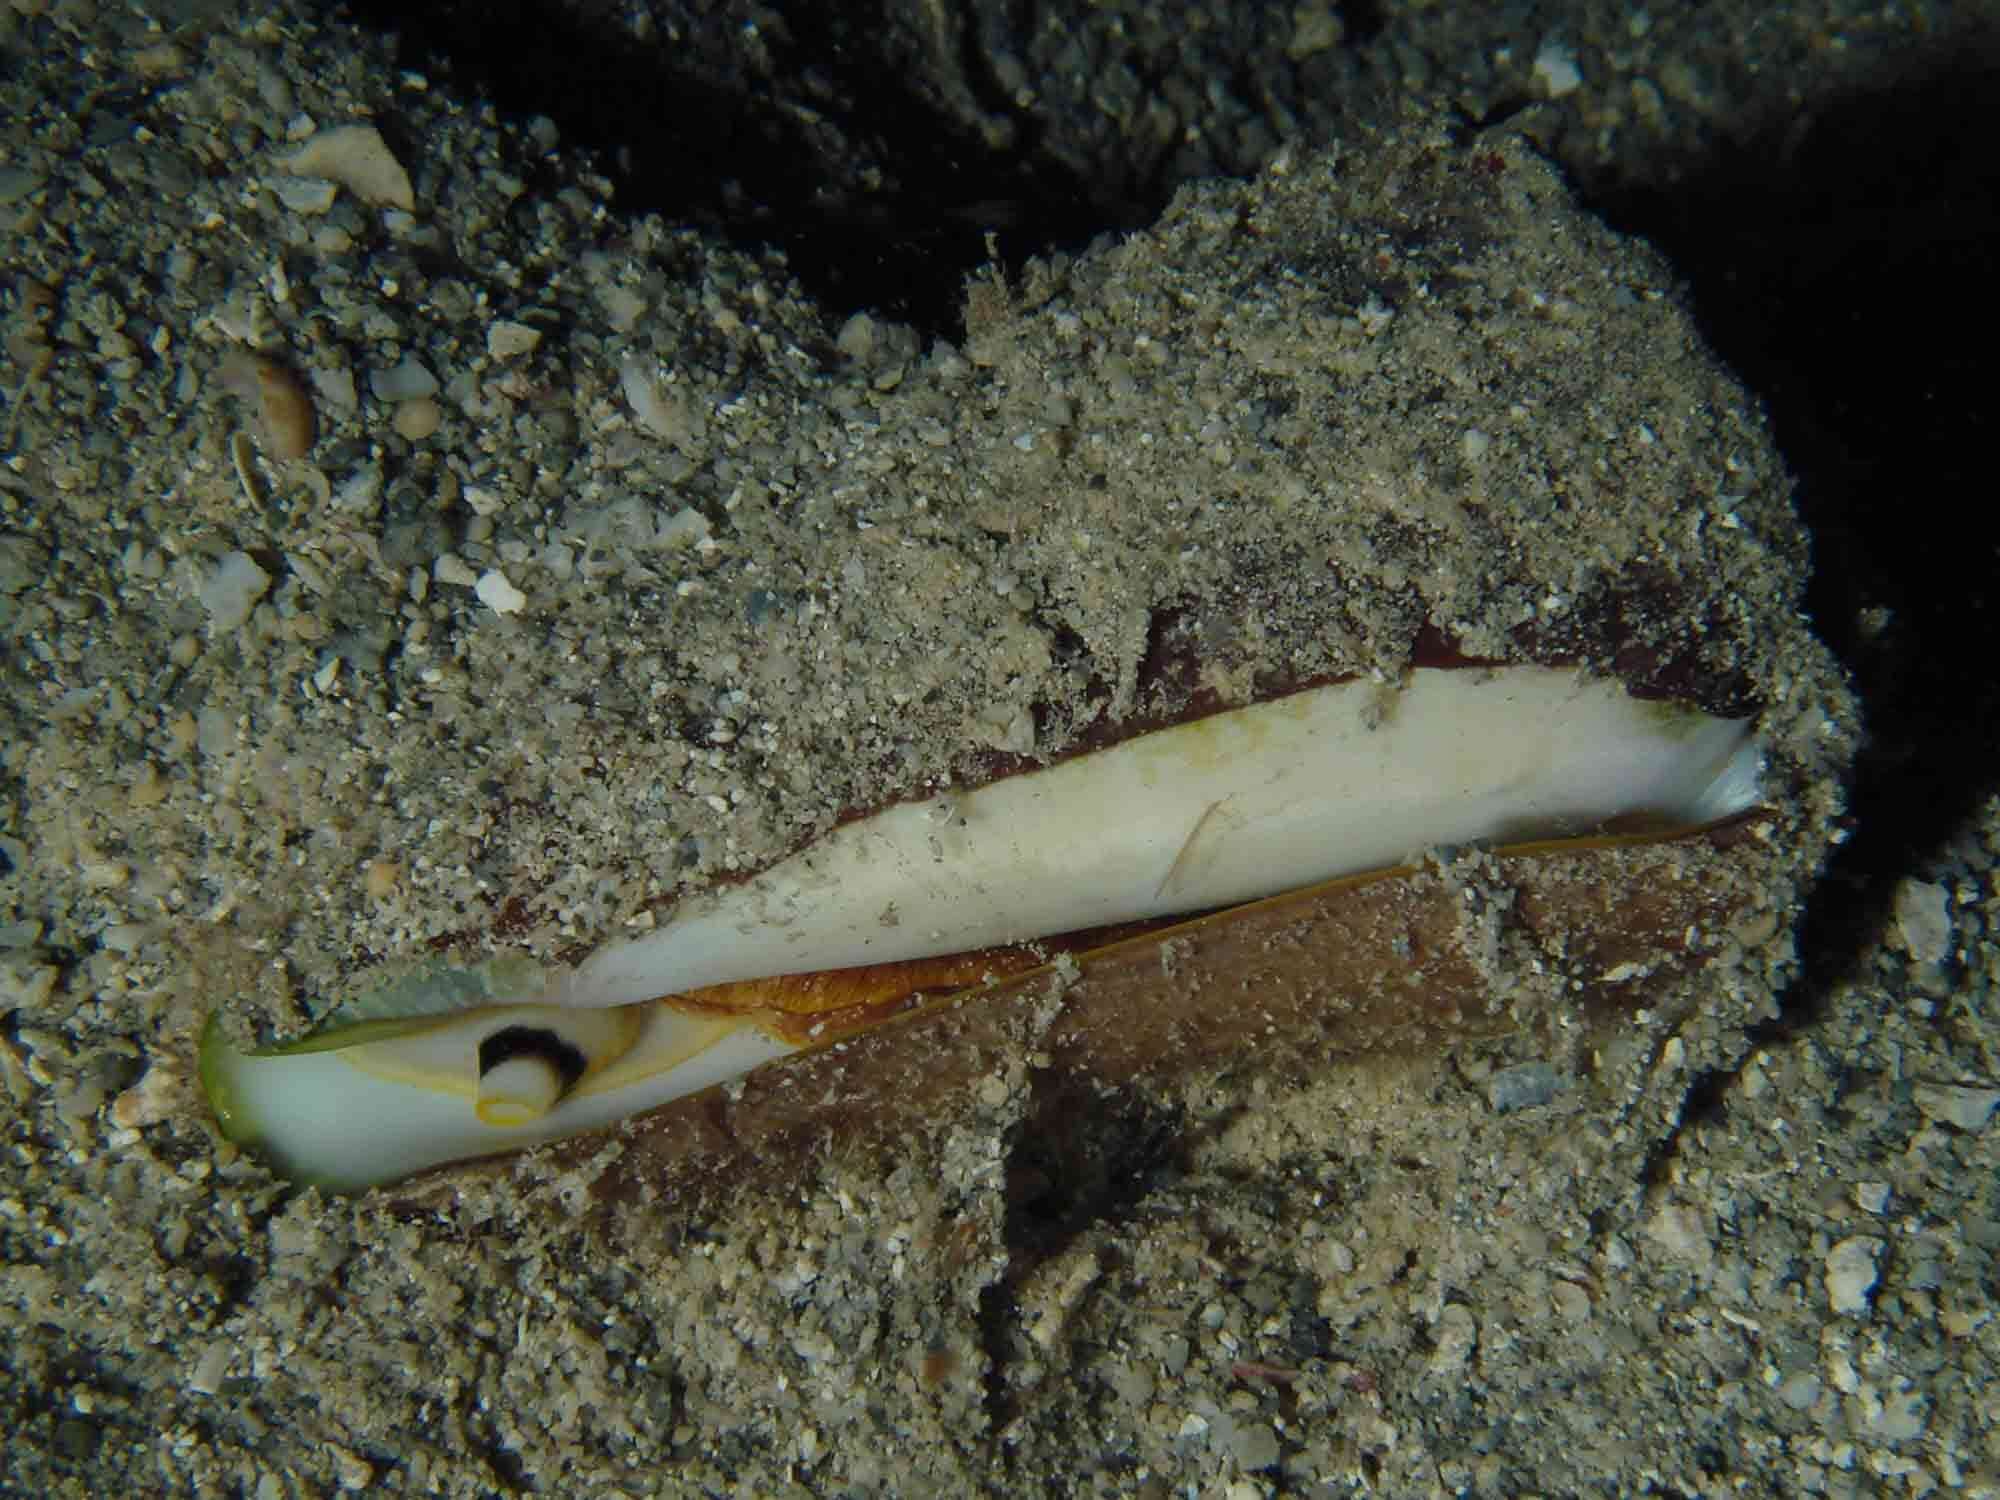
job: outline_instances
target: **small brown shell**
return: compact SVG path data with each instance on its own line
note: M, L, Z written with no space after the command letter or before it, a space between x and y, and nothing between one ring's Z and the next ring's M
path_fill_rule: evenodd
M223 359L218 378L226 391L251 403L256 411L259 430L272 457L282 460L302 459L310 450L316 437L316 418L310 395L303 381L289 367L267 357L236 350Z

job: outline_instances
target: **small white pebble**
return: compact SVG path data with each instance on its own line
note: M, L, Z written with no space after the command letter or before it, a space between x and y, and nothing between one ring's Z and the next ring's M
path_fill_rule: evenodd
M229 1343L219 1340L209 1344L198 1358L185 1383L188 1390L198 1395L213 1396L220 1391L230 1363L233 1351Z
M442 409L436 401L426 397L419 397L396 405L391 423L398 435L409 441L420 441L435 434L442 422Z
M1918 1391L1905 1391L1882 1394L1871 1388L1865 1391L1850 1419L1876 1441L1892 1443L1908 1443L1921 1436L1927 1425L1929 1406L1927 1398Z
M121 861L92 861L81 865L79 872L85 888L95 891L102 891L120 888L130 879L131 867Z
M1835 1314L1864 1316L1870 1309L1870 1296L1878 1277L1877 1261L1883 1247L1883 1240L1865 1236L1854 1236L1837 1242L1825 1256L1823 1277L1830 1308Z
M534 351L543 337L541 331L531 326L513 321L501 320L489 326L486 339L487 353L495 359L509 359Z
M439 583L464 587L474 587L478 581L479 575L467 564L455 554L447 553L440 555L433 566L433 575Z
M621 390L642 427L656 436L671 438L678 429L673 410L661 394L652 365L646 359L633 355L625 358L620 365Z
M1704 1264L1712 1260L1714 1251L1705 1216L1693 1206L1664 1201L1645 1225L1648 1237L1670 1255L1683 1260Z
M1580 1325L1588 1322L1592 1314L1592 1306L1589 1294L1584 1288L1568 1281L1555 1281L1551 1288L1551 1303L1558 1315L1566 1322L1572 1325Z
M160 935L163 928L155 924L143 922L127 922L114 924L104 929L100 935L100 940L107 951L129 956L137 952Z
M338 191L337 185L330 180L321 178L285 179L272 183L273 193L284 207L292 211L309 215L323 215L332 208Z
M1440 1372L1462 1369L1469 1365L1478 1341L1478 1324L1472 1312L1462 1305L1454 1303L1444 1306L1437 1319L1433 1331L1432 1369Z
M351 369L343 365L335 367L315 367L310 370L309 377L316 395L329 407L342 412L352 412L358 406L358 394L355 379Z
M489 570L477 579L474 591L480 599L497 613L504 615L521 612L527 602L526 595L518 589L498 570Z
M840 353L851 359L865 359L873 352L876 342L876 325L873 319L863 312L856 312L846 320L836 338L836 347Z
M1952 927L1949 891L1941 884L1906 878L1898 882L1893 894L1894 934L1898 944L1917 962L1937 966L1950 956L1952 944Z
M351 125L318 132L298 152L278 164L294 175L327 179L344 187L369 204L414 210L415 202L410 179L373 126Z
M413 356L407 356L395 366L374 371L369 378L370 391L377 400L392 404L435 396L439 388L438 380L425 365Z
M1982 1131L2000 1104L2000 1089L1952 1085L1918 1084L1913 1091L1915 1104L1925 1117L1971 1133Z
M1583 77L1573 52L1558 41L1551 39L1545 41L1538 51L1533 64L1533 75L1550 99L1561 98L1581 87Z
M370 464L359 468L342 482L338 489L331 492L329 502L333 509L354 517L372 517L380 508L383 485L383 471L379 465Z
M600 291L600 297L612 326L616 332L628 332L637 325L646 310L646 300L628 288L614 286Z
M698 547L710 538L712 527L706 516L691 507L682 507L658 526L657 539L660 545L668 547L691 545Z
M372 1466L359 1455L341 1446L329 1444L334 1459L339 1483L342 1490L359 1491L367 1489L372 1483L375 1476Z
M271 586L272 578L248 554L238 551L226 554L202 584L199 596L203 608L208 612L211 636L218 636L234 631L247 621L256 603Z
M178 1077L170 1067L156 1063L150 1066L139 1082L119 1095L110 1107L111 1122L120 1129L137 1130L160 1122L170 1114Z

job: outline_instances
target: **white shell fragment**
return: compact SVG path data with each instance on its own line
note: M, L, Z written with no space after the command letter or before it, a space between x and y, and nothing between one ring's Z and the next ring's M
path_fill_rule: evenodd
M416 208L411 179L373 126L352 125L319 131L297 152L279 164L294 176L322 178L342 186L366 203L411 212Z

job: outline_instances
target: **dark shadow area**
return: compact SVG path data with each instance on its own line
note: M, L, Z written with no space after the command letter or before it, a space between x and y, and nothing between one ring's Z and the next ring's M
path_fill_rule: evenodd
M1017 1362L1022 1315L1017 1302L1023 1284L1051 1259L1062 1254L1096 1223L1130 1223L1147 1196L1171 1185L1184 1174L1189 1153L1199 1141L1226 1127L1226 1120L1194 1126L1179 1109L1151 1107L1141 1095L1104 1095L1081 1080L1055 1081L1037 1076L1032 1099L1007 1158L1003 1239L1008 1251L1007 1272L982 1291L980 1306L981 1339L995 1376L987 1383L987 1411L996 1431L1019 1417L1024 1393L1004 1376Z
M1032 1104L1008 1159L1006 1240L1017 1267L1028 1267L1060 1253L1095 1222L1126 1218L1146 1196L1180 1178L1192 1151L1227 1127L1228 1118L1194 1124L1182 1112L1149 1106L1142 1096L1108 1097L1087 1083L1073 1080L1052 1088L1038 1078Z
M1101 232L1148 224L1165 201L1127 201L1115 190L1083 180L1044 151L996 81L981 76L973 48L960 49L958 69L1003 140L989 140L961 126L927 96L920 41L898 32L882 3L798 5L754 28L733 8L718 8L685 34L640 42L610 8L526 0L448 0L412 7L357 0L344 8L365 26L397 36L400 65L436 77L518 121L545 115L557 125L565 149L589 151L616 186L619 212L701 225L743 246L779 246L801 284L836 315L865 308L940 336L959 337L965 279L994 256L1009 267L1051 249L1081 247Z
M1706 337L1768 405L1782 447L1800 482L1798 504L1816 539L1810 613L1860 690L1868 736L1851 795L1852 833L1813 898L1800 943L1806 971L1786 999L1781 1029L1811 1022L1827 992L1879 934L1898 876L1950 858L1949 839L2000 782L2000 659L1994 652L2000 567L2000 511L1993 478L1994 403L1987 393L1993 350L2000 345L2000 165L1979 125L2000 89L2000 45L1969 51L1962 45L1934 73L1819 106L1806 130L1790 128L1699 169L1670 190L1641 190L1596 206L1620 228L1654 240L1690 281Z
M1673 1164L1679 1159L1684 1135L1695 1127L1719 1122L1726 1114L1730 1087L1736 1075L1736 1069L1727 1070L1704 1070L1691 1079L1683 1093L1678 1114L1668 1132L1650 1146L1639 1173L1639 1181L1648 1194L1664 1191L1671 1185ZM1780 1024L1789 1024L1789 1016Z

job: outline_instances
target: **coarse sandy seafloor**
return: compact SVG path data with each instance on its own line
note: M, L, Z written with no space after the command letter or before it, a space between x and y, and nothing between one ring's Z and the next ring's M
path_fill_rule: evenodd
M158 31L84 6L10 15L6 465L0 472L0 619L7 631L0 1311L9 1493L871 1494L1992 1493L2000 1489L1991 912L2000 820L1990 802L1902 875L1885 919L1781 1021L1808 879L1833 840L1855 709L1797 611L1806 548L1758 408L1702 349L1666 263L1587 217L1516 135L1453 136L1420 108L1354 127L1332 161L1302 149L1254 181L1187 192L1152 232L977 285L955 344L813 306L774 260L634 219L555 142L397 72L381 45L290 10L209 13ZM211 1005L240 1028L296 1035L377 966L498 941L549 956L620 930L681 888L771 859L852 808L934 787L995 755L1052 755L1095 722L1338 671L1398 671L1427 620L1496 655L1527 618L1590 661L1636 639L1747 680L1765 706L1779 812L1767 895L1704 978L1589 1049L1535 1026L1499 1044L1164 1080L1111 1106L1076 1160L1039 1151L1031 1028L962 1108L884 1154L823 1145L780 1185L594 1211L585 1174L483 1176L455 1202L301 1195L210 1138L191 1093L189 1039ZM409 209L285 175L279 164L317 124L376 122L411 174ZM306 382L318 430L305 460L279 460L224 380L228 353L251 345ZM1527 1108L1498 1108L1520 1077L1550 1079ZM1199 663L1199 680L1157 681L1160 656Z

